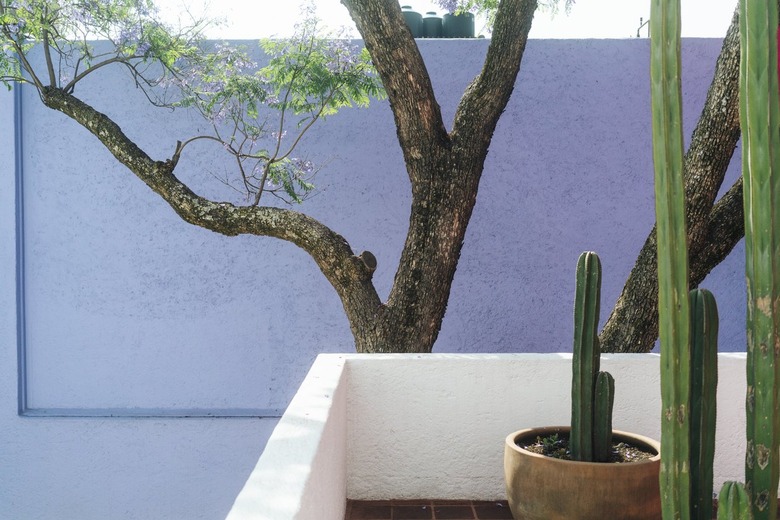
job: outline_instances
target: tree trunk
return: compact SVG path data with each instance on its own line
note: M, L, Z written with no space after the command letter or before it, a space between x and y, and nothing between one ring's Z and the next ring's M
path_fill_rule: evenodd
M457 110L452 133L446 131L422 57L408 29L396 0L343 0L357 25L387 91L412 188L412 205L408 235L388 301L382 304L372 283L377 259L368 251L356 256L344 238L314 219L294 211L272 207L242 206L208 200L198 195L175 176L176 154L168 161L154 161L122 132L116 123L70 93L58 88L36 85L44 104L69 116L89 131L124 165L166 201L185 221L225 235L251 234L274 237L294 243L309 253L340 297L359 352L430 352L440 329L492 135L513 90L536 6L536 0L503 0L497 14L493 34L483 70L464 94Z
M741 203L741 179L718 204L714 203L740 136L738 102L739 56L739 31L737 10L724 40L703 110L693 134L684 162L685 176L686 214L688 225L691 288L696 287L716 265L726 257L744 234ZM607 352L646 352L651 351L658 336L658 284L656 262L656 237L654 227L639 254L637 260L611 313L600 335L602 349Z
M440 330L467 227L476 201L478 187L493 132L513 90L536 6L536 0L503 0L496 17L493 36L482 72L468 88L458 107L452 131L447 134L421 54L407 28L396 0L342 0L349 10L363 38L387 91L412 188L412 204L408 234L388 300L380 310L376 320L353 327L358 352L430 352Z

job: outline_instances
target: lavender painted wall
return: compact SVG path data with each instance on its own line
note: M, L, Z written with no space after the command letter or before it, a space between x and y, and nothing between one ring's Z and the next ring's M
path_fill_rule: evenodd
M306 254L287 243L256 237L225 238L182 222L156 195L114 161L82 128L44 108L29 90L22 95L27 391L28 407L124 415L142 409L165 414L184 410L231 415L284 408L318 352L353 352L351 335L338 298ZM577 256L584 249L598 250L604 266L603 318L612 306L653 221L647 40L545 40L529 42L516 89L496 132L436 352L544 352L570 349L573 274ZM9 466L26 470L19 481L0 476L0 504L12 504L17 517L34 502L37 512L24 518L45 517L62 505L83 502L79 518L134 518L131 505L140 500L169 501L166 518L218 518L254 464L272 420L224 419L61 419L16 417L16 316L2 315L2 412L0 436L15 439ZM304 144L305 155L323 166L317 181L322 191L301 208L345 236L356 251L371 250L380 262L375 278L381 296L388 293L402 245L411 199L388 102L377 102L365 110L345 110L316 127ZM81 95L114 118L131 138L159 159L171 156L176 142L197 133L204 123L194 114L152 109L120 72L100 74ZM419 41L446 121L451 122L459 96L481 66L488 41ZM743 350L744 290L741 249L704 282L716 293L721 311L721 350ZM690 135L701 108L720 47L719 40L695 39L683 43L685 134ZM3 162L0 214L3 242L0 293L3 308L15 309L13 170ZM230 192L211 175L223 169L226 158L204 144L180 162L176 173L209 197L230 197ZM189 480L183 497L175 468L195 466L207 473L222 453L227 457L213 478ZM2 157L12 150L11 96L2 92ZM58 485L73 477L68 468L91 477L76 488ZM111 476L110 462L133 464L127 472ZM730 185L739 173L737 156L725 182ZM126 451L130 438L150 448ZM107 494L121 506L112 510Z

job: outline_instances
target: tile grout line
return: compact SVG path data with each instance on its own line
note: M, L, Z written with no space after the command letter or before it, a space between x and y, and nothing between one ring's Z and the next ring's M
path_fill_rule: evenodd
M395 517L401 513L399 508L406 506L417 506L425 509L430 507L429 516L424 517L429 520L439 520L439 516L436 511L436 507L459 506L464 506L463 512L471 515L467 520L481 520L480 514L476 508L478 503L473 500L459 500L454 503L448 500L439 501L432 499L420 499L411 501L379 501L383 507L388 507L387 512L390 516L390 520L401 520ZM348 500L344 520L371 520L367 517L359 514L360 509L356 510L356 502L365 503L365 505L370 505L372 501L360 501Z

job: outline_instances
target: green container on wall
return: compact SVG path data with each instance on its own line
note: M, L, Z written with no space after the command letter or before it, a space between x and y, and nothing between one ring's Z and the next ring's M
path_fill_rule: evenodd
M428 38L441 38L443 29L442 24L442 17L437 16L436 12L430 11L423 17L423 37Z
M443 38L474 38L475 32L475 23L474 14L465 12L458 14L445 14L443 18Z
M423 19L421 14L412 10L412 6L402 6L402 13L407 24L414 38L418 38L423 37Z

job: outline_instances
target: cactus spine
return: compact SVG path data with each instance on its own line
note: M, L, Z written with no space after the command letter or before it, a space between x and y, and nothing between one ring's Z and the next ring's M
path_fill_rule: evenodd
M747 293L747 432L746 487L756 519L776 518L779 465L777 452L780 445L780 411L778 407L778 385L780 381L780 308L780 226L777 209L780 205L780 153L778 129L780 122L780 108L778 104L777 38L778 17L777 2L762 0L741 0L740 5L741 61L740 66L740 120L742 132L743 183Z
M690 416L690 332L687 237L684 197L682 118L680 72L680 0L652 0L650 20L651 48L651 84L653 151L655 183L659 293L659 328L661 343L661 370L662 428L660 481L663 517L685 519L690 516Z
M719 494L717 520L753 520L752 511L750 505L750 500L744 486L740 483L731 481L727 481L723 485Z
M601 402L596 403L597 379L599 375L600 353L597 331L600 310L601 264L597 255L592 252L583 252L577 262L574 314L574 338L571 429L570 448L572 459L582 461L603 461L608 457L611 440L611 423L612 401L614 397L614 381L610 375L601 376L607 389L601 388ZM602 454L606 443L606 458L595 458L594 445L601 446ZM603 432L608 423L609 427L608 435ZM595 438L597 430L601 438Z
M715 446L717 373L717 353L718 313L715 299L711 293L704 289L695 289L690 292L691 316L691 371L690 378L691 398L690 418L691 470L691 518L706 520L711 519L713 483L713 466Z

